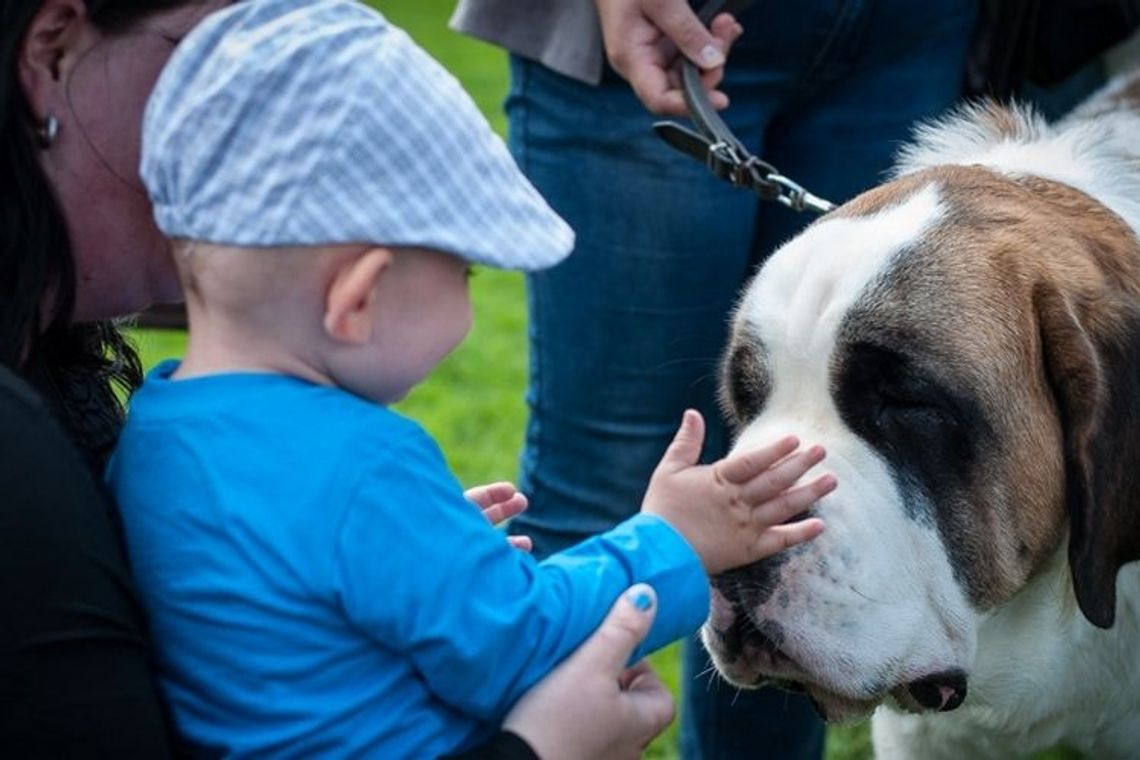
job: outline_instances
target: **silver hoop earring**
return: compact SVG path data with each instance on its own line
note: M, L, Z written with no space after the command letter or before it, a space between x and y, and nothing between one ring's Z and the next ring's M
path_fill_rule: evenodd
M58 119L53 115L49 114L42 125L37 130L40 146L41 148L46 149L52 145L58 134L60 125Z

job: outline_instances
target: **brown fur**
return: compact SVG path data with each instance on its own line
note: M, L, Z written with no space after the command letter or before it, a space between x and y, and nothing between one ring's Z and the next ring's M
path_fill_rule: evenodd
M922 266L911 273L905 266L893 275L877 309L901 329L925 336L929 345L939 346L938 373L978 395L1005 446L993 454L989 472L977 480L966 535L960 536L984 564L970 585L980 607L998 605L1023 585L1060 545L1066 523L1066 486L1065 437L1054 378L1060 376L1079 384L1081 372L1094 372L1097 355L1078 340L1043 340L1057 331L1056 309L1070 310L1078 323L1095 335L1110 335L1122 325L1107 293L1140 302L1140 246L1129 227L1106 207L1073 188L1039 177L1010 178L980 167L947 166L914 173L870 191L835 212L840 216L867 216L899 204L930 183L936 184L947 213L922 239ZM1000 110L994 110L995 129L1014 129L1014 123L1000 124ZM1086 419L1092 411L1067 410Z

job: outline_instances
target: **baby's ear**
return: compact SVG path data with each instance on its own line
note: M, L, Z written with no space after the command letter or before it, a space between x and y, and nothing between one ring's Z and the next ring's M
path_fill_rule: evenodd
M375 316L374 310L377 287L380 278L392 261L392 251L379 246L347 260L337 269L327 291L323 324L327 334L336 341L353 344L362 344L371 340Z

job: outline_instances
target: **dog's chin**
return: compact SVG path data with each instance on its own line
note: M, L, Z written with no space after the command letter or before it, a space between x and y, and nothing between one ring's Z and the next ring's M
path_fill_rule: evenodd
M805 694L822 719L830 723L845 723L866 719L887 696L849 696L831 690L815 682L801 666L770 641L762 637L748 637L739 653L730 656L706 635L706 645L719 672L724 679L738 688L749 689L771 686L791 692Z
M775 687L792 693L804 694L822 719L828 723L841 724L860 721L868 718L882 702L884 698L860 698L847 696L827 689L817 684L779 678L771 678L758 673L748 682L739 681L724 673L724 677L732 684L741 688Z
M807 694L813 706L819 714L821 718L829 723L842 724L863 720L870 716L882 701L882 698L866 699L848 697L828 690L818 685L808 684L801 687Z

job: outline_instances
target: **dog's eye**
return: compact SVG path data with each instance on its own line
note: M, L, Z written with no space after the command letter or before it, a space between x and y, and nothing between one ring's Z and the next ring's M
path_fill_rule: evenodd
M935 400L900 388L889 386L881 386L877 389L876 422L881 426L896 423L911 426L924 425L928 426L953 424L953 417L946 408Z
M766 400L769 392L769 383L758 351L750 345L742 344L734 347L725 366L724 389L729 415L742 423L758 415Z

